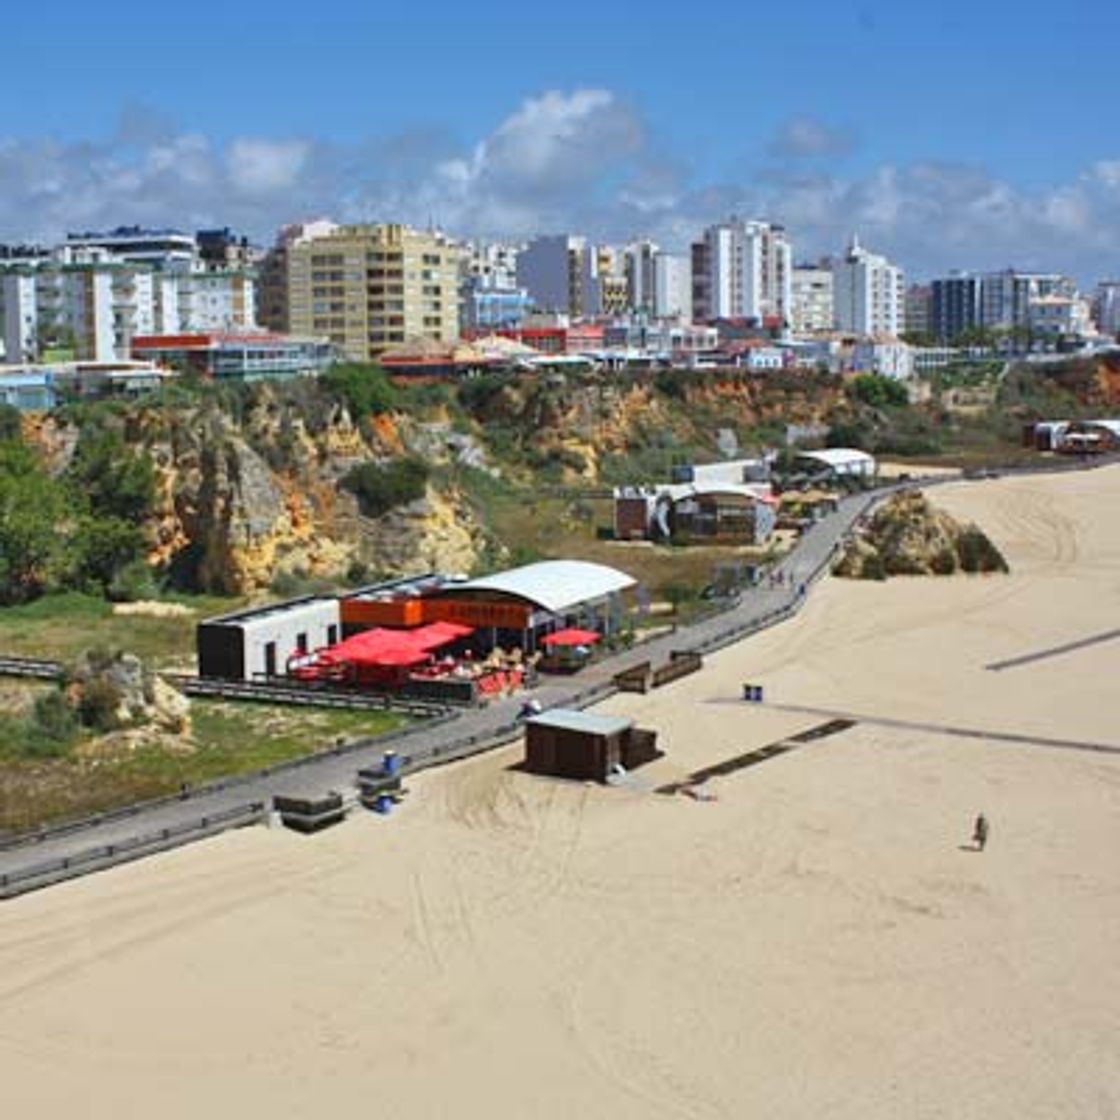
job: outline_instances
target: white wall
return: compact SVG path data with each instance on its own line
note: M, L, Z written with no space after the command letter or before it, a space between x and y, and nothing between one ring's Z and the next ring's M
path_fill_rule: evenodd
M266 665L265 648L270 641L275 643L277 673L283 674L289 657L297 649L297 636L301 633L307 634L307 650L311 652L328 644L328 626L335 625L341 639L340 610L336 599L320 599L246 620L243 624L245 661L244 670L245 679L250 680L257 674L264 674Z

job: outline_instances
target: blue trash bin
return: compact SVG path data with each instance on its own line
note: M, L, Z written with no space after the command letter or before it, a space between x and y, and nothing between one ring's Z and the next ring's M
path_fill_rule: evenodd
M394 777L400 772L401 766L401 759L395 752L389 751L384 754L383 758L382 771L385 776L390 777Z
M376 796L373 806L375 812L383 815L387 815L391 812L393 805L393 798L384 792Z

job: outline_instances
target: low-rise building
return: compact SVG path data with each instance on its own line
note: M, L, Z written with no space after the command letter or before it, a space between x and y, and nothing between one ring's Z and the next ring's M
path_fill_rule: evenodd
M871 373L898 380L908 380L913 377L915 370L912 347L896 338L880 337L871 339L860 340L855 343L852 354L852 368L859 372Z
M873 456L859 449L845 448L824 448L826 449L799 451L795 461L798 467L808 472L834 478L856 477L873 478L877 470L877 463Z
M142 336L132 340L133 357L153 360L182 371L219 379L258 380L318 375L339 357L336 350L325 338L303 338L266 332L216 332Z

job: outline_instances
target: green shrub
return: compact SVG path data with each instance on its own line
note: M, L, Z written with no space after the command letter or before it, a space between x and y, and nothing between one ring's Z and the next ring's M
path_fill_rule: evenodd
M78 714L82 725L100 733L104 733L117 729L120 725L117 713L123 696L119 689L112 681L102 678L95 678L84 684L78 706Z
M409 456L383 464L369 462L354 468L341 481L342 487L355 494L363 514L377 518L392 509L419 499L424 495L430 471L427 463L417 457Z
M399 394L383 369L378 365L370 363L338 363L330 367L319 380L331 396L345 404L352 418L356 421L367 415L375 415L395 410L398 405Z
M958 550L962 570L971 573L994 572L1008 572L1009 568L1005 559L988 537L977 526L969 526L962 533L958 542Z
M895 379L875 374L862 374L855 377L849 385L848 392L853 399L876 408L901 407L908 404L909 399L906 387Z
M72 744L79 731L78 715L66 700L60 689L41 695L35 702L30 728L31 736L39 745L41 749L38 753L61 754Z
M158 598L160 593L158 585L150 568L144 560L137 558L116 572L107 589L107 597L114 602L136 602Z
M13 406L6 404L0 404L0 441L14 441L20 439L22 432L20 412Z

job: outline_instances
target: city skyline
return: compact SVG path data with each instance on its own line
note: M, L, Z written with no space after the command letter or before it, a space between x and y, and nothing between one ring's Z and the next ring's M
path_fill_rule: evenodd
M483 20L438 5L424 14L370 15L354 4L328 0L309 22L301 6L244 4L231 13L203 0L189 23L123 1L108 18L66 1L68 35L57 35L59 11L20 10L11 17L9 82L36 95L0 114L0 239L51 238L70 230L134 223L192 228L228 224L267 244L278 225L317 216L438 226L457 236L521 237L566 231L615 242L646 236L682 252L704 226L733 214L785 224L798 260L841 251L853 233L921 279L954 269L1043 268L1072 273L1085 285L1118 271L1120 256L1120 147L1097 122L1110 100L1105 68L1087 59L1084 45L1120 29L1115 6L1081 0L1055 13L1037 3L941 4L934 15L877 3L788 5L784 15L709 1L682 13L655 3L638 14L596 10L581 2L556 14L490 5Z

